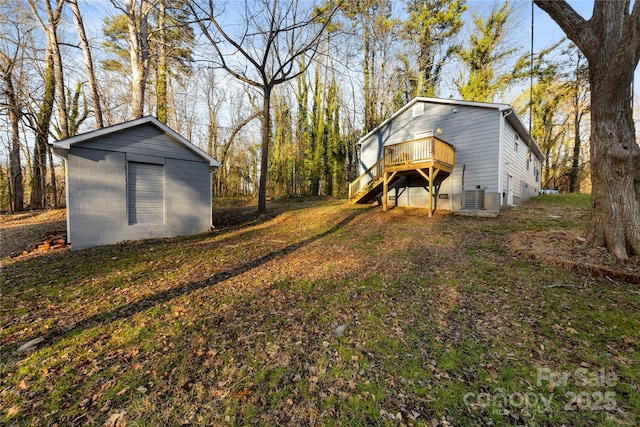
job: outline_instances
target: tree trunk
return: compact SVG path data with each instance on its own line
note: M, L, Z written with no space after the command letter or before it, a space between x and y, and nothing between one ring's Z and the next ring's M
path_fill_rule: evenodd
M569 176L569 192L574 193L580 191L580 178L579 180L580 170L579 165L581 148L582 144L580 126L581 128L581 122L584 112L583 106L581 104L581 92L582 88L583 74L581 71L581 54L578 52L575 70L575 84L573 97L574 141L572 156L572 164Z
M48 48L47 49L45 64L44 92L43 99L37 119L35 134L35 139L31 185L31 193L30 202L31 208L41 208L46 206L46 178L47 148L51 119L55 97L55 77L53 52Z
M581 115L579 111L575 110L574 124L575 130L574 143L572 155L572 164L571 169L569 175L569 189L570 193L580 192L579 177L579 160L581 148L580 123L580 119Z
M631 103L631 84L634 70L640 57L640 2L635 2L633 9L629 14L629 2L617 1L596 1L591 19L587 21L579 15L564 1L534 0L536 4L548 13L583 52L589 64L589 79L591 91L591 163L592 195L590 215L586 233L588 244L593 247L604 246L619 259L624 259L633 254L640 254L640 146L636 143Z
M370 38L370 30L367 22L364 29L364 61L363 68L364 90L364 116L365 126L364 133L367 133L376 127L373 111L373 100L371 84L370 55L371 55Z
M126 0L126 10L130 50L130 59L132 70L132 93L131 106L132 110L131 114L132 120L144 116L145 92L149 66L148 23L149 5L146 0L141 0L140 8L136 11L136 0Z
M10 165L8 170L10 195L9 207L12 212L24 210L24 194L20 152L21 146L20 141L19 128L21 112L19 107L17 95L13 83L13 71L14 67L11 60L3 54L3 60L7 60L7 69L2 69L3 79L5 86L5 94L8 106L7 107L11 131Z
M97 81L93 65L93 61L90 47L83 22L82 16L78 7L77 0L67 0L71 7L71 9L76 21L77 30L80 38L80 42L84 57L85 66L89 85L97 128L99 129L104 127L100 98Z
M268 158L270 130L270 116L271 86L265 85L263 93L262 130L261 153L261 159L259 180L258 203L257 213L262 214L267 212L266 201L268 166Z
M46 139L43 144L43 137L37 134L42 133L36 130L36 142L34 146L33 165L31 183L30 208L34 209L46 207L46 164L47 160L46 143Z
M11 125L11 148L10 169L11 191L12 199L10 204L13 212L24 210L24 198L23 177L21 163L20 151L21 147L19 133L19 115L15 113L14 109L10 107L9 114Z
M632 54L613 55L614 47L628 43L622 37L621 27L616 37L609 28L609 37L618 39L612 47L609 42L602 46L597 43L588 47L585 53L589 61L589 77L591 89L591 158L592 192L591 210L587 231L587 241L593 247L604 246L615 256L620 259L625 259L632 254L640 255L640 148L635 141L635 132L631 102L631 85L634 69L638 62L638 50ZM602 11L601 25L610 26L609 17ZM640 5L636 3L634 9L636 20L640 13ZM633 33L638 37L637 28Z
M49 160L50 170L51 189L52 197L52 204L54 208L59 208L59 203L57 189L57 181L55 171L55 167L52 150L51 151L51 146L47 143L47 152Z
M57 36L57 28L61 16L64 0L57 0L56 11L52 9L49 0L45 1L48 20L47 26L45 28L48 41L53 56L53 60L55 89L57 96L57 100L59 119L59 137L62 139L69 137L69 129L65 89L64 84L64 75L59 42Z
M164 0L159 2L158 29L160 36L158 51L157 76L156 85L156 100L157 116L158 120L166 124L168 119L167 104L167 41L165 23L166 13Z
M617 84L598 84L595 74L598 67L594 67L591 78L592 84L592 97L591 101L592 129L591 158L592 190L591 212L587 229L587 239L591 246L606 246L612 254L621 259L625 259L631 254L640 254L640 149L635 141L629 88Z

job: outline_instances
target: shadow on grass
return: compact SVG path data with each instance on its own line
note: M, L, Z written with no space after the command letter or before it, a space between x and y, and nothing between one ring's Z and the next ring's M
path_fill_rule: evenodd
M257 208L255 204L242 203L234 205L226 205L223 203L219 206L213 206L212 223L216 228L223 228L253 225L272 219L285 212L290 212L316 206L319 201L325 203L329 200L333 200L338 203L344 203L344 200L334 199L329 199L325 197L291 197L287 198L282 198L269 203L268 208L268 212L261 214L257 212Z
M137 301L117 307L107 312L99 313L64 328L58 328L38 337L30 337L24 341L27 342L40 337L44 339L37 347L41 348L53 345L67 336L98 324L109 324L120 319L124 319L154 306L207 287L213 286L240 275L269 262L277 258L298 250L312 243L330 235L338 231L346 226L365 210L360 210L350 214L332 227L325 231L296 243L291 244L282 249L272 252L248 262L237 268L221 272L200 281L187 283L174 287ZM0 353L7 354L17 346L16 342L0 348Z

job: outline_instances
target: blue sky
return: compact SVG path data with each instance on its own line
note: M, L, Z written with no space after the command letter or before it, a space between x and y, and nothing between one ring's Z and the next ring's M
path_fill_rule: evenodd
M534 17L534 50L538 51L541 47L545 47L564 36L564 32L560 28L546 13L535 6ZM640 137L640 66L637 66L634 75L634 79L636 83L634 89L634 117L636 125L636 134ZM568 2L584 19L589 19L592 13L594 0L569 0ZM530 6L531 2L527 0L517 0L515 4L522 3L527 3L529 6L529 11L528 18L530 19ZM473 0L469 3L485 3L492 4L492 1ZM530 33L530 21L529 22L529 35ZM633 6L634 1L630 1ZM530 41L530 35L528 39Z
M534 7L534 52L538 52L542 49L547 47L564 37L564 33L554 21L543 11L537 7ZM105 16L113 16L116 12L109 0L81 0L80 5L85 17L88 32L93 39L100 39L102 35L101 27ZM524 49L529 50L531 41L531 0L511 0L519 20L518 26L522 28L518 42ZM582 16L586 19L590 18L595 0L569 0L569 4ZM488 12L496 4L496 0L468 0L469 10L477 13ZM636 118L640 120L640 67L636 67L635 79L637 83L635 91L636 105ZM236 1L243 3L239 0L230 0L230 4ZM402 3L402 0L394 0L398 3Z
M564 37L564 33L546 13L537 7L534 7L534 50L538 51ZM81 0L80 6L85 15L88 32L94 37L100 38L103 18L116 13L111 3L107 0ZM531 0L512 0L512 4L517 8L523 29L521 42L529 49L530 43L531 7ZM587 19L591 16L594 0L569 0L569 4L582 16ZM479 11L485 10L489 12L497 0L468 0L469 9ZM636 68L636 81L640 81L640 68Z

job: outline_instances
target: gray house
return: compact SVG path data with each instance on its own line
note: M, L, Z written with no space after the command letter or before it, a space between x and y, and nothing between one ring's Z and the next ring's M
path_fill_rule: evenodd
M540 187L540 172L543 155L512 107L505 104L483 103L444 99L417 97L359 140L361 176L350 185L350 200L354 203L368 203L378 198L386 209L388 205L428 207L457 211L468 211L480 214L484 211L497 213L504 206L516 205L527 198L538 194Z
M74 250L121 241L194 234L209 230L211 226L211 172L221 165L217 161L158 120L152 117L144 117L139 119L104 128L58 141L53 144L53 151L66 161L67 237Z

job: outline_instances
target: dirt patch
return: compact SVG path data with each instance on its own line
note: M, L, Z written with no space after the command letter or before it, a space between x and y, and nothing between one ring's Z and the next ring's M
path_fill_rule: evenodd
M537 261L543 264L588 275L631 283L640 284L640 256L634 256L625 261L618 260L607 252L605 248L587 248L583 229L573 226L586 223L588 216L588 208L584 205L572 205L549 203L540 203L533 199L521 206L503 211L503 217L507 220L522 223L530 222L533 229L512 234L508 236L507 243L510 249L523 258Z
M66 228L66 213L65 209L54 209L50 210L40 210L0 216L0 264L5 259L9 257L21 255L23 251L31 246L37 240L42 237L49 231L62 230Z
M597 277L604 277L614 280L619 280L630 283L640 284L640 257L633 257L626 261L619 261L608 253L605 248L587 248L582 233L575 230L537 230L511 234L508 241L509 247L521 257L538 261L544 264L551 265L559 268L566 269Z

